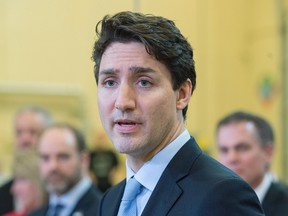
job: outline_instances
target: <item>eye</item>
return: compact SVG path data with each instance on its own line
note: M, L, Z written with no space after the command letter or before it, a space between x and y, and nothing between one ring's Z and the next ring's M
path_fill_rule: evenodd
M221 154L227 154L228 153L228 149L224 147L219 147L219 150Z
M40 157L39 157L41 161L41 162L45 162L49 161L49 156L47 155L40 155Z
M246 145L240 145L237 149L239 150L237 151L244 152L245 152L249 150L250 148L250 146Z
M104 83L104 86L109 87L113 87L115 85L115 81L110 79L111 80L106 80L102 83Z
M146 88L151 86L153 84L149 81L144 79L142 81L141 79L138 83L141 87L145 87Z
M64 161L68 160L70 157L68 154L61 154L58 156L59 160Z

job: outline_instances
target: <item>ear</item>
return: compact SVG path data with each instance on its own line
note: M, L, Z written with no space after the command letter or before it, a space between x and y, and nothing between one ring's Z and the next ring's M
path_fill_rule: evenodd
M183 110L188 104L189 103L192 91L192 84L190 79L187 79L180 87L178 90L178 94L177 99L176 106L178 110Z
M263 151L264 149L266 164L267 162L268 166L271 164L272 160L273 153L274 149L274 146L272 144L268 144L264 146Z
M88 168L90 163L90 156L88 152L84 151L81 153L81 161L84 166L84 167Z

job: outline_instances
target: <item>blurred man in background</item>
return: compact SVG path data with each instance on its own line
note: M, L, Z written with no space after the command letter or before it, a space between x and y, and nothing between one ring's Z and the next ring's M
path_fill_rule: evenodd
M56 124L49 127L44 131L39 140L38 149L40 160L40 171L45 187L49 194L49 204L42 207L30 215L35 216L45 216L59 215L88 215L88 216L97 214L101 194L94 186L91 179L88 176L89 158L89 154L86 148L84 137L76 128L66 124Z
M27 148L35 148L40 132L47 126L51 124L52 118L49 113L45 110L39 107L33 106L24 107L19 110L16 114L14 122L15 147L15 151L20 151ZM13 197L11 193L11 187L13 183L13 179L4 184L0 189L0 215L3 215L5 213L10 212L14 210L14 204Z
M255 191L262 205L266 216L288 216L288 195L286 186L275 181L274 177L269 170L272 160L274 149L274 134L271 125L263 118L253 114L245 112L234 112L220 120L217 126L216 137L219 153L219 158L220 162L232 170L249 183L250 185Z

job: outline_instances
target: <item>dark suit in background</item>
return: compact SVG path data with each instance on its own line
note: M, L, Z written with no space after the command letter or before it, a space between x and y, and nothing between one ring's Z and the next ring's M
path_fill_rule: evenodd
M93 186L91 186L87 192L82 196L70 215L71 216L75 215L80 216L96 216L97 214L99 204L101 196L101 193ZM31 216L45 216L47 213L49 207L50 206L46 205L28 215Z
M10 192L13 182L13 180L11 180L1 186L0 189L0 214L1 216L5 213L13 211L14 207L13 198L12 194Z
M190 139L179 151L170 162L164 171L151 196L141 216L256 216L264 215L257 197L252 188L245 182L225 167L213 159L202 152L194 140ZM103 198L100 205L99 211L99 216L116 216L118 211L125 186L125 179L106 193Z
M287 216L288 214L288 204L287 206L288 200L288 190L286 186L279 183L273 182L269 188L269 189L267 193L264 198L262 205L263 208L266 216Z

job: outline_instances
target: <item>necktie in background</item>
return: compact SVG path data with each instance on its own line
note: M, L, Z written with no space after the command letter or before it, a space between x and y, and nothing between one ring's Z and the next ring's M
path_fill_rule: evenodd
M136 199L137 195L141 192L141 188L142 186L133 176L127 183L125 187L125 188L121 203L118 213L118 216L136 216L137 214L137 210Z
M57 203L59 204L55 205L52 213L52 216L59 216L61 212L64 207L64 205Z

